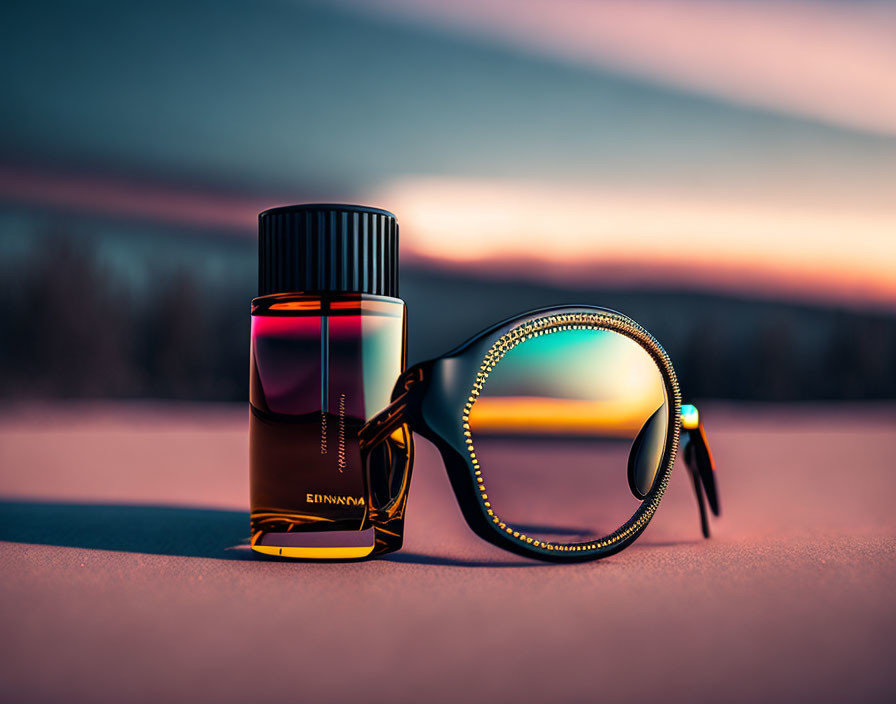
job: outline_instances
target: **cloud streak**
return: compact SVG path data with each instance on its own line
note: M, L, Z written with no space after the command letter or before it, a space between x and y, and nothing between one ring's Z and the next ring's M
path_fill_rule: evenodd
M474 0L372 0L362 3L340 0L355 7L482 38L579 65L613 70L752 107L759 107L852 129L896 136L896 92L893 82L896 70L896 6L884 3L850 2L759 2L703 0Z

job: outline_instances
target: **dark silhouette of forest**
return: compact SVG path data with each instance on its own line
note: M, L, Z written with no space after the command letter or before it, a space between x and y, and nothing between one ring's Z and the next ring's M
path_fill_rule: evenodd
M45 239L25 260L3 267L0 288L0 325L2 329L0 395L15 399L76 398L146 398L240 401L247 399L249 302L253 293L244 283L220 281L212 285L176 267L150 272L150 285L140 291L99 260L89 243L59 234ZM585 303L607 306L629 314L653 332L671 355L688 398L783 400L896 399L896 315L684 292L588 288L570 289L520 281L496 281L404 267L401 278L402 296L409 306L409 357L412 362L445 352L486 325L524 310L559 303ZM246 240L244 257L248 281L255 266L254 243Z

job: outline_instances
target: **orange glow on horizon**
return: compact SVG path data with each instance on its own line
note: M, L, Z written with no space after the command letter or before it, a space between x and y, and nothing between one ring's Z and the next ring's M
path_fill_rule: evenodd
M517 434L526 434L532 432L566 434L591 434L624 438L633 438L656 408L639 401L644 399L600 401L536 397L494 397L480 396L473 405L470 415L471 432L501 432Z
M403 252L413 258L502 272L534 272L539 278L584 284L629 282L682 285L687 287L863 300L896 306L896 204L807 204L727 198L581 185L563 186L544 183L418 177L393 183L374 195L401 214Z
M543 183L428 177L415 177L392 182L361 198L361 202L388 206L400 216L403 263L416 262L449 270L453 268L494 278L516 276L568 286L678 286L689 289L896 308L896 201L876 197L872 203L844 196L834 202L794 205L783 196L775 202L658 192L650 189L624 190L579 184L568 187ZM6 200L54 208L241 233L254 238L258 212L279 199L240 199L209 192L189 191L77 174L46 173L0 167L0 196ZM537 204L523 212L520 203Z

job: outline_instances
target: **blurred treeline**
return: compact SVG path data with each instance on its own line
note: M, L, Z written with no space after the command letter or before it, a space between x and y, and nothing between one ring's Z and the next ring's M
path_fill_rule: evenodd
M249 301L255 269L254 241L240 240L234 260L240 276L224 275L211 279L181 265L146 264L145 283L139 286L99 257L91 241L58 233L45 237L25 256L7 260L0 271L0 328L3 332L0 348L0 395L17 399L106 397L242 401L247 398ZM606 288L570 289L515 280L492 280L404 266L400 290L409 307L409 356L411 362L443 353L483 327L523 310L561 303L588 303L622 310L646 326L669 351L688 398L776 400L896 399L896 316L771 301L667 291L627 291Z
M245 398L248 342L247 301L240 291L210 290L186 270L149 272L150 283L140 292L98 259L90 245L60 234L50 235L13 270L5 268L0 293L0 324L3 328L1 390L6 397L42 398L109 397L144 397L182 399L235 400Z

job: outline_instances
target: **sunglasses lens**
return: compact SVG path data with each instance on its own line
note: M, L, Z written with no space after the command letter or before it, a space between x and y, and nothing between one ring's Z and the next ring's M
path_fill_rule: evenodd
M668 438L669 406L663 374L651 355L637 342L617 332L591 329L550 331L526 340L506 352L490 371L469 415L474 454L480 466L488 506L501 521L529 539L562 544L589 541L610 535L630 519L655 482Z

